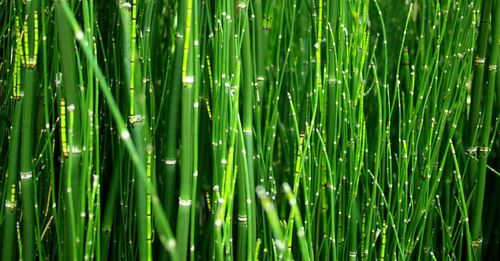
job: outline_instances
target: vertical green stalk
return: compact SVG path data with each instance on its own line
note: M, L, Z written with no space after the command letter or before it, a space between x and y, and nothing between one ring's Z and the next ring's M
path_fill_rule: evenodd
M255 115L255 122L260 123L262 119L262 108L264 88L265 76L264 66L265 62L265 41L264 36L263 15L263 11L262 0L255 0L250 3L253 3L252 7L254 18L254 28L253 33L254 45L252 45L255 51L254 59L255 61L255 73L257 81L254 92L255 96L254 98L255 110L254 117ZM262 131L259 124L254 124L256 140L261 140L262 135ZM260 165L258 161L254 161L254 168L259 169Z
M178 244L179 254L179 260L186 260L189 241L190 227L192 228L194 224L190 224L190 213L192 202L192 194L191 190L193 174L193 164L194 156L193 129L194 122L193 113L193 85L195 81L194 77L193 62L193 53L191 50L191 26L192 18L193 0L187 0L185 35L182 71L182 81L183 85L182 92L182 99L181 152L181 175L179 203L179 208L177 220L177 227L176 236Z
M66 20L62 5L67 2L64 0L54 2L55 10L55 18L57 29L57 37L61 63L63 90L66 105L74 108L73 114L74 120L73 132L68 134L72 136L72 147L67 148L69 160L63 164L65 169L64 175L71 176L71 188L68 183L63 186L66 195L70 193L77 196L73 197L73 203L67 199L63 200L64 204L68 204L63 212L65 224L69 226L74 222L79 223L74 220L70 220L70 217L76 217L80 212L79 196L80 194L80 175L82 131L81 102L81 91L78 87L78 78L74 37L70 25ZM81 248L75 246L85 241L81 237L80 229L76 224L75 231L68 229L64 229L64 236L65 254L66 258L78 259L81 255ZM74 206L74 212L70 213L69 203Z
M151 27L153 23L153 14L155 3L152 1L146 1L144 4L144 10L142 18L142 30L143 36L141 39L139 55L141 59L139 60L141 67L139 67L138 74L143 75L142 82L139 76L135 77L137 84L141 87L136 95L137 107L139 107L142 113L149 117L144 117L145 122L143 128L145 135L146 148L145 148L147 155L146 172L148 181L152 183L155 178L156 169L155 167L154 158L156 158L155 150L153 143L154 141L152 136L153 134L150 127L156 114L155 109L154 96L155 94L151 80L153 76L151 72L151 50L150 46L151 40ZM147 259L152 261L153 255L153 237L152 198L151 191L146 191L146 228L147 252ZM150 110L148 111L145 97L147 97L148 91L150 96L149 103ZM137 3L134 7L138 8Z
M177 11L177 28L175 36L175 48L172 68L168 73L167 80L164 85L169 85L170 91L168 105L168 109L165 115L169 129L167 133L165 159L163 159L166 165L165 168L166 170L163 178L165 186L162 193L162 201L169 217L170 222L175 223L175 204L177 200L175 196L176 186L176 179L177 171L176 171L178 156L177 157L178 134L180 101L181 93L183 58L184 46L186 30L187 1L179 1ZM160 251L160 260L164 260L163 256L166 252Z
M491 18L492 0L482 0L481 20L477 42L476 54L474 62L474 69L472 85L471 105L468 120L468 128L466 128L466 145L468 146L467 151L473 158L477 157L477 147L478 127L480 122L480 118L483 95L483 90L484 80L483 82L487 47ZM477 171L477 161L473 159L469 161L469 172L471 176L471 181L475 180L474 176ZM477 240L478 235L473 232L473 241Z
M10 131L8 162L7 172L4 185L5 201L5 218L2 223L2 229L3 233L2 242L2 251L1 260L15 260L16 254L15 237L16 227L16 193L18 177L20 153L19 150L21 142L21 118L23 105L20 93L21 75L21 61L24 57L22 51L21 25L19 21L19 15L16 15L14 28L16 37L15 42L15 56L12 87L13 86L12 100L14 101L14 111L13 122Z
M68 221L66 225L67 229L65 230L75 237L73 238L69 238L67 249L71 255L72 259L77 259L79 247L79 243L77 240L77 234L75 208L74 200L73 183L73 176L70 171L67 171L65 176L63 178L63 182L65 182L65 191L64 191L66 202L65 200L65 205L67 208L67 212L64 214ZM75 106L71 104L67 106L68 116L68 148L72 149L73 143L73 133L75 124L74 121L74 116ZM70 155L66 163L66 169L71 170L73 166L74 161L73 160L74 158Z
M483 225L482 219L484 200L486 185L486 179L488 158L490 147L490 132L492 124L493 112L493 107L495 95L495 84L497 71L500 42L500 4L495 2L492 14L493 20L492 33L492 43L490 49L488 72L488 76L486 84L484 115L483 121L481 125L480 135L478 145L479 158L478 177L476 188L472 205L474 206L472 213L472 237L474 250L476 258L482 259L481 248L482 250L483 235L482 231ZM483 13L483 15L488 15L488 13Z
M193 172L191 194L192 202L191 207L190 222L191 226L189 238L190 246L189 245L190 255L190 260L196 260L196 247L197 243L196 234L196 217L201 213L198 209L197 201L198 190L197 186L198 184L199 162L199 138L200 120L199 122L200 114L200 88L201 79L200 54L200 20L203 21L200 17L200 3L196 0L193 6L193 27L192 31L193 47L193 62L193 75L194 79L193 88L193 124L192 128L193 142L193 162L192 160Z
M136 0L131 2L121 1L120 10L122 33L122 53L125 88L129 91L130 100L129 121L132 128L132 137L138 152L139 160L146 164L147 158L144 142L145 142L144 132L146 124L145 121L145 96L144 87L140 81L141 77L140 63L136 61L138 56L136 48L137 14L137 9ZM146 188L134 171L134 180L138 180L138 185L134 187L135 195L135 205L134 216L136 217L137 231L137 239L138 259L142 261L147 260L148 256L147 229L147 203Z
M24 93L23 100L22 120L21 161L20 173L21 183L21 193L23 217L23 260L33 260L35 255L35 212L33 170L32 159L33 161L33 144L34 134L36 83L35 85L36 73L33 69L24 68L23 86L22 92Z
M86 83L87 91L85 102L89 112L88 120L87 122L88 126L84 127L84 135L88 145L95 153L83 153L82 165L81 186L82 186L80 207L84 215L80 214L80 218L82 227L82 231L80 232L85 239L83 247L83 260L94 259L100 260L100 239L98 231L100 220L100 208L101 208L99 192L100 162L99 127L99 117L95 116L99 114L99 97L93 70L89 63L85 63L86 67L86 78L82 77ZM84 27L87 33L86 38L89 43L92 43L90 47L95 55L96 54L95 23L95 17L93 1L85 0L82 2L83 12Z
M255 203L255 188L254 161L253 109L254 107L254 86L255 86L253 70L254 66L251 49L249 20L248 17L248 4L245 2L240 2L238 7L242 22L243 22L243 42L242 46L243 80L242 96L243 116L242 114L243 121L242 125L244 138L244 146L247 166L246 175L248 178L248 185L249 191L246 190L240 191L240 196L243 197L243 192L245 191L245 200L247 211L246 215L250 217L247 219L248 231L247 241L248 245L248 260L254 260L253 255L254 243L256 239L256 225L254 217L256 217L256 211L253 206Z
M24 51L25 59L21 73L22 79L22 92L23 106L22 113L21 152L20 167L22 211L23 213L22 227L23 245L23 260L34 260L35 256L35 235L36 231L35 218L35 188L35 184L33 178L33 157L34 124L36 120L35 114L36 110L37 99L36 68L37 47L38 39L37 23L38 23L36 12L37 2L35 1L27 4L26 8L27 12L27 19L24 23L24 40L25 46Z
M21 129L21 123L22 101L16 101L13 122L11 129L9 148L9 154L7 175L4 190L8 192L5 197L5 218L2 223L3 230L2 241L2 252L1 259L6 261L15 260L16 256L15 252L16 248L15 232L16 226L16 188L17 188L16 184L18 179L17 174L19 170L19 157Z

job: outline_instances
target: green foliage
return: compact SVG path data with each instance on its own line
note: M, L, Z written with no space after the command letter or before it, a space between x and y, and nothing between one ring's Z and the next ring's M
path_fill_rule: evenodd
M495 220L500 210L499 145L500 75L496 70L500 60L500 2L491 0L422 0L400 1L374 0L204 0L30 1L0 1L0 260L345 260L449 260L499 259L500 226Z

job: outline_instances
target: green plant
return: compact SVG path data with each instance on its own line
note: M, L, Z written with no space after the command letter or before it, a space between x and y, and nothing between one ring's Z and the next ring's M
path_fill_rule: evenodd
M490 0L391 1L303 0L166 0L72 1L0 1L0 229L1 260L109 259L132 260L287 260L498 259L500 228L495 219L499 211L498 133L500 89L499 58L500 38L500 4Z

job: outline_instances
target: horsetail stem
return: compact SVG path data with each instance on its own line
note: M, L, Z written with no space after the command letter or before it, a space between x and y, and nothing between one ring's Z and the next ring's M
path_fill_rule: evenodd
M477 208L472 214L472 236L474 252L476 257L481 257L482 243L483 239L482 234L483 225L482 224L482 210L484 203L484 197L486 182L486 168L490 147L490 132L492 123L495 86L495 82L497 75L497 70L500 47L500 4L495 3L492 9L491 17L493 21L492 30L492 43L490 47L488 72L487 76L484 111L484 116L482 124L481 123L482 128L479 134L478 145L478 156L479 160L477 184L474 200L474 204Z
M181 147L181 166L179 204L179 210L177 220L177 225L176 236L179 247L179 257L181 261L187 259L187 255L189 244L189 232L194 224L190 224L190 214L193 197L192 199L191 185L195 168L193 168L196 146L193 141L194 137L193 132L194 122L193 111L194 113L193 101L197 101L193 94L193 86L195 82L194 67L194 58L192 47L192 32L191 32L193 16L192 17L193 0L187 0L185 34L182 70L182 94Z
M4 186L7 193L4 199L5 213L5 218L2 225L3 229L2 246L2 260L14 260L16 256L15 238L16 210L18 204L16 200L16 184L18 180L17 174L19 170L20 147L21 141L21 119L22 115L23 101L21 100L16 103L12 127L11 125L12 130L9 147L9 157L7 174L7 178Z

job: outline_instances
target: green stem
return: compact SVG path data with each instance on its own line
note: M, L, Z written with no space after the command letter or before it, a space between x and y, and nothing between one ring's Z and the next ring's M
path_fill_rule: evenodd
M16 245L15 237L16 225L16 184L18 179L17 174L19 170L19 156L21 132L22 132L21 125L21 115L23 102L22 100L15 103L15 108L12 129L9 145L8 167L6 181L4 188L6 192L5 203L5 219L2 224L3 229L2 246L2 251L1 260L15 260L16 254L15 255Z
M248 246L248 260L252 260L254 259L252 250L255 248L256 234L256 224L254 218L256 215L256 211L253 206L255 201L255 183L254 164L253 119L254 97L254 78L252 56L251 48L249 23L247 6L240 11L244 25L243 43L242 47L243 79L242 95L243 99L242 103L243 109L243 121L242 125L244 138L244 146L247 166L246 175L248 178L248 184L249 192L244 188L241 192L245 191L246 205L247 209L245 215L249 215L248 224L248 233L247 238Z
M76 195L70 203L69 200L63 200L67 205L64 211L64 222L68 225L75 222L75 232L68 229L64 230L64 241L66 258L78 259L83 253L77 252L73 252L82 249L73 245L85 241L80 237L84 234L79 233L80 229L76 220L70 220L70 216L77 217L76 213L80 214L80 206L79 202L80 190L81 151L82 133L81 101L80 90L78 87L78 82L77 65L74 39L71 37L73 34L69 23L66 22L64 11L62 5L66 1L58 1L54 4L55 8L55 15L57 30L58 45L61 58L61 63L63 90L66 105L73 108L74 125L72 133L69 133L73 142L71 147L67 146L70 160L64 162L66 173L64 174L72 177L70 188L68 183L64 190L71 190L71 195ZM70 204L74 206L74 213L68 213Z
M495 83L497 71L500 42L500 4L496 2L494 8L494 12L492 13L493 21L493 33L492 44L490 49L488 77L486 85L484 116L481 126L478 151L479 153L479 164L477 184L473 201L474 210L472 213L472 237L474 250L476 258L482 258L481 252L483 239L481 229L483 226L482 218L484 201L484 196L486 184L487 164L490 147L490 132L492 124L493 112L493 107L495 95ZM483 13L483 15L489 15L489 13Z
M23 99L21 149L21 164L20 168L21 188L22 193L21 198L22 202L23 220L22 232L23 240L23 260L34 260L35 254L35 211L34 207L35 203L33 172L33 148L36 95L36 86L35 82L36 76L36 72L31 69L24 69L23 88L24 95Z
M175 48L173 62L173 67L169 74L165 83L170 85L169 106L166 113L167 125L169 129L167 133L165 159L165 173L163 178L165 187L161 198L166 210L171 223L175 225L175 204L177 201L176 194L177 156L178 134L180 101L181 93L181 83L185 34L186 27L187 1L180 1L178 7L177 27L175 39ZM160 256L160 260L164 260L165 252L161 249Z
M184 54L182 69L182 81L183 85L182 92L182 99L181 152L181 175L179 203L179 208L177 220L177 229L176 234L179 251L179 260L183 261L187 259L187 253L189 242L189 232L195 224L190 224L190 214L192 203L192 190L193 168L194 156L193 129L194 124L193 111L194 107L193 90L194 79L193 60L194 56L191 50L191 24L192 18L193 0L187 0L184 50Z
M483 97L484 71L488 41L488 38L490 26L492 2L491 0L486 0L482 2L481 19L475 59L472 85L471 104L468 120L468 128L466 128L466 140L467 150L474 159L477 155L477 141L478 133L477 131L479 126L482 102ZM471 173L471 180L474 184L474 174L477 173L477 161L473 159L469 161L469 173ZM474 230L473 233L473 240L477 240Z
M119 108L113 97L108 84L98 64L96 59L93 55L84 36L85 36L77 22L67 3L62 0L62 8L66 17L66 21L71 25L76 39L79 43L85 56L90 64L96 76L100 83L99 86L108 107L118 129L119 135L125 147L131 158L133 164L140 180L145 185L147 190L151 191L153 211L157 227L161 242L170 254L173 259L177 260L177 252L176 243L172 236L172 232L164 211L160 204L155 187L147 180L146 167L141 161L136 148L130 138L130 134L121 115Z

